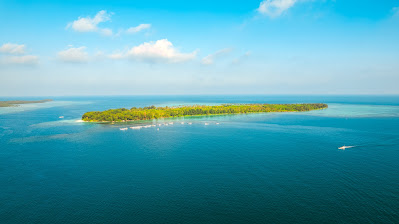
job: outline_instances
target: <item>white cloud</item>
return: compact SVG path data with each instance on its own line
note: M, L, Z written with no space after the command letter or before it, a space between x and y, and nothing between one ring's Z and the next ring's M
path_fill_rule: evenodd
M11 56L3 57L1 61L3 63L1 64L18 65L34 65L38 64L39 58L38 56L32 55L25 55L21 56Z
M129 59L153 63L175 63L184 62L195 58L198 51L194 51L190 53L182 53L173 46L173 44L166 39L162 39L154 42L146 42L127 50L123 51L116 51L111 54L107 55L101 51L97 51L91 58L86 51L86 46L78 47L74 47L69 44L67 49L57 53L57 57L60 61L72 63L83 63L95 60L105 59L106 58L116 60L125 59Z
M212 54L210 54L203 58L201 61L202 64L207 65L213 64L215 59L216 59L231 52L233 50L230 48L224 48L226 49L222 49Z
M110 20L111 14L107 13L105 10L101 10L92 18L88 16L89 17L83 17L85 18L80 17L76 20L72 22L67 25L67 28L71 28L75 31L80 32L97 32L108 36L112 35L112 30L107 28L99 28L98 26L99 24Z
M151 27L151 24L141 24L135 27L130 27L129 30L128 28L126 32L129 33L133 34L139 32L143 30L148 29Z
M3 44L0 48L0 53L7 54L0 57L0 63L6 65L34 65L38 64L39 60L39 57L34 55L26 55L26 50L25 52L26 47L24 44L20 44L6 43L7 44Z
M64 61L62 62L77 63L83 63L88 62L89 58L88 53L84 50L86 50L86 47L82 46L77 48L71 47L70 48L63 51L58 52L57 57L58 55L59 60Z
M7 44L3 44L0 48L0 53L11 54L25 54L25 45L21 44L21 45L9 43L5 43Z
M279 16L285 11L292 7L298 1L296 0L265 0L261 2L259 8L256 10L259 12L270 17L275 17Z
M156 62L175 63L187 61L196 58L197 51L189 53L181 53L175 48L171 42L166 39L162 39L155 42L146 42L138 46L133 47L126 53L126 57L136 60L144 61L149 62Z

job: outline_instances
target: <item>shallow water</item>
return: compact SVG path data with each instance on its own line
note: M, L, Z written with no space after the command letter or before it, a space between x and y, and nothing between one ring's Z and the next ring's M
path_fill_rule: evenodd
M29 109L19 110L0 109L0 223L399 223L399 97L351 96L164 96L83 97L57 98L50 104L31 105ZM84 112L111 108L195 104L248 103L297 103L320 102L329 104L329 109L300 113L272 113L190 117L123 124L97 124L76 122ZM171 125L122 131L118 128L155 123L164 123L175 122ZM344 150L337 149L344 145L352 145L357 147Z

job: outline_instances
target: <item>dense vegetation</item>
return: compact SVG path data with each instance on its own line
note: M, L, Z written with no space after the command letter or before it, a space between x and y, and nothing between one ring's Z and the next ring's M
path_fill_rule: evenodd
M54 101L50 99L44 99L46 100L29 101L20 100L10 101L0 101L0 107L7 107L16 106L20 104L24 104L37 103L43 103L51 101Z
M188 116L203 115L231 114L248 113L273 112L294 112L307 111L328 108L327 104L316 103L314 104L227 104L215 106L196 105L192 106L164 107L157 107L153 106L141 108L134 107L130 109L120 108L122 109L112 109L100 112L100 111L87 112L82 116L82 120L86 121L99 122L125 121L144 120L163 118Z

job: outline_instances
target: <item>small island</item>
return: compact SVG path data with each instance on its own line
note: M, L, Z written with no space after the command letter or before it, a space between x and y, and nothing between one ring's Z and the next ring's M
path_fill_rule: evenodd
M48 99L43 99L45 100L28 101L23 100L7 101L0 101L0 107L15 107L21 104L26 104L39 103L43 103L52 101L54 100Z
M212 115L234 114L257 113L280 112L299 112L323 109L327 108L328 104L318 103L313 103L311 104L225 104L213 106L202 105L167 107L158 107L152 106L140 108L134 107L130 109L123 108L117 109L111 109L104 111L98 111L86 112L82 117L82 121L93 122L122 122L142 120L148 120L164 118L189 116Z

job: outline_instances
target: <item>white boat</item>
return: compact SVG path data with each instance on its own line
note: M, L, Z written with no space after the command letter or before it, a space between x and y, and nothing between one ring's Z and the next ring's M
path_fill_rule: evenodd
M59 116L60 119L63 119L65 117L63 116Z
M343 150L350 148L353 148L355 146L345 146L344 144L344 146L337 148Z
M193 123L191 122L187 123L187 124L191 125Z
M130 127L130 129L141 129L141 126L133 126L135 127Z
M169 122L170 126L171 125L175 124L173 122Z
M122 131L128 130L128 128L120 128L121 132Z
M184 122L181 122L181 124L184 124Z
M219 125L219 123L216 123L216 125Z
M205 123L205 125L209 125L209 123Z

